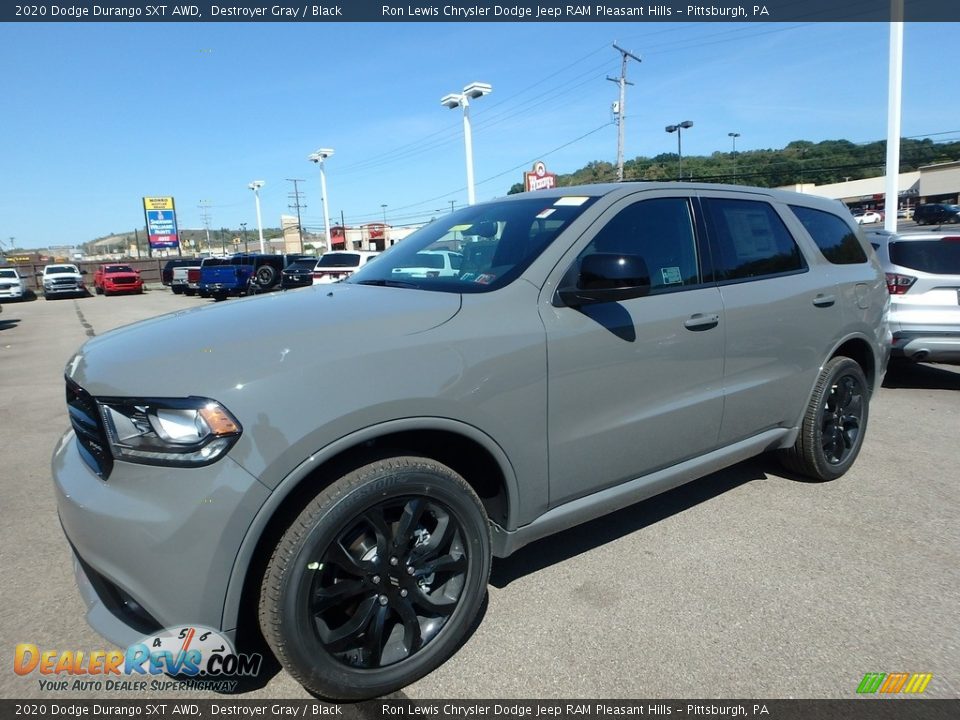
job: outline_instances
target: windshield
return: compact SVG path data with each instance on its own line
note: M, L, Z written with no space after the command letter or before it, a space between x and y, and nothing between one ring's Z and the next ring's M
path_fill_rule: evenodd
M335 253L327 253L322 256L316 266L318 268L341 267L357 267L360 263L360 255L355 253Z
M47 274L62 273L78 273L78 270L73 266L68 265L66 266L51 266L47 267L45 271Z
M115 273L126 272L130 273L134 272L130 266L126 265L113 265L105 267L105 273Z
M931 240L894 242L889 245L890 260L897 265L933 274L950 275L960 275L960 237L949 237L939 240Z
M312 270L317 265L317 261L316 257L311 259L307 259L297 260L289 264L284 270Z
M12 270L0 269L0 277L9 278L20 278L16 270Z
M517 278L561 232L596 199L584 196L556 197L538 197L533 192L530 197L500 201L466 208L432 222L409 236L344 282L355 284L390 285L459 293L487 292L504 286Z

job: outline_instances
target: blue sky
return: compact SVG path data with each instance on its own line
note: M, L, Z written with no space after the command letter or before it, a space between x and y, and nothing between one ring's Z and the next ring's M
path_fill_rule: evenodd
M285 178L303 178L306 228L322 229L319 172L306 156L320 146L337 151L326 165L331 214L354 225L383 218L394 225L425 219L466 200L462 115L439 105L440 97L476 80L491 83L495 91L472 106L478 200L504 195L531 162L541 157L554 172L570 172L593 160L616 160L616 127L609 123L618 88L603 77L619 73L619 56L609 45L615 41L643 58L628 68L626 158L675 151L675 138L663 126L689 119L695 125L683 135L684 155L730 151L728 132L739 132L738 150L781 147L794 139L866 142L886 137L887 24L572 23L376 24L0 24L3 111L0 138L0 243L29 247L77 243L143 226L142 195L174 195L181 227L201 228L200 202L209 201L211 227L256 227L254 199L246 183L260 178L264 225L277 226L294 187ZM905 25L903 135L960 138L960 97L952 90L950 53L958 33L957 24L918 23Z

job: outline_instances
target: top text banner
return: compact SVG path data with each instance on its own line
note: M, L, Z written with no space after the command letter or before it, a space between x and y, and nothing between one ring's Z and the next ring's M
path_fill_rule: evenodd
M4 4L0 9L0 21L7 22L421 22L795 22L887 22L894 20L913 22L947 22L960 20L960 2L953 0L763 0L757 2L716 2L708 4L684 4L678 3L646 4L629 0L604 0L581 4L560 2L523 0L499 2L476 0L472 2L432 2L428 0L389 2L370 0L316 0L261 3L238 0L233 4L225 2L195 2L191 4L155 4L134 0L85 3L74 2L40 2L28 4Z

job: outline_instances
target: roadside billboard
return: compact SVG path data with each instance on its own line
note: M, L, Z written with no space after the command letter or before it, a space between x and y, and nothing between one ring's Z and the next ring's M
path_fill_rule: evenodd
M143 204L150 250L178 248L179 242L174 199L173 197L143 197Z

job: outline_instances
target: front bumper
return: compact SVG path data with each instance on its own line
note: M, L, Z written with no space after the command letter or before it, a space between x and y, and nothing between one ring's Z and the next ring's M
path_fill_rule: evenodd
M86 289L85 285L61 285L59 286L44 286L44 295L73 294L86 293Z
M65 433L53 455L52 468L58 511L63 529L73 549L77 582L88 608L88 623L106 638L124 647L142 636L151 625L163 627L187 623L200 624L226 631L234 628L221 628L226 593L237 552L251 521L270 491L228 457L207 467L186 469L149 466L116 461L107 482L96 476L80 456L73 430Z
M0 299L19 299L25 296L25 291L23 287L0 287Z

